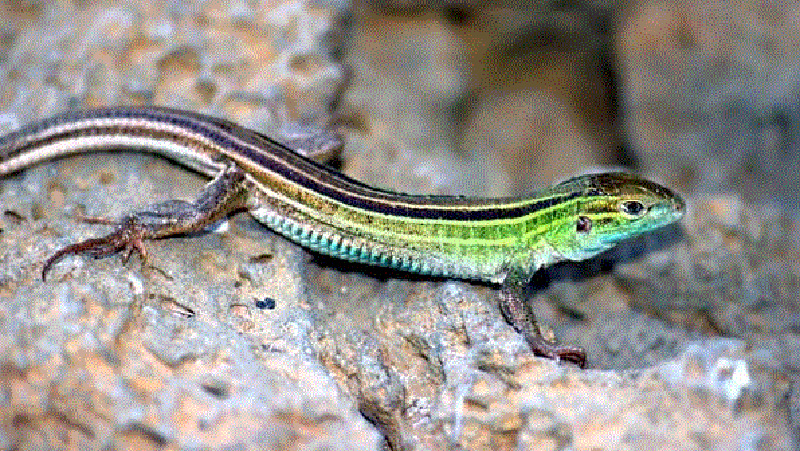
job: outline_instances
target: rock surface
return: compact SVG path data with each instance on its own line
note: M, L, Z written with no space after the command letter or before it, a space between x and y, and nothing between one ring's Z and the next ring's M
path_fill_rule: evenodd
M240 214L207 235L150 242L150 266L140 267L138 260L67 258L58 264L46 284L40 280L41 263L59 247L105 232L74 220L77 214L116 216L137 207L173 198L192 198L206 180L180 167L150 155L101 153L44 164L0 180L0 378L0 447L4 449L598 449L777 450L797 448L800 292L800 205L787 187L798 171L777 174L775 168L797 156L796 86L791 80L793 10L754 2L630 3L612 11L604 1L566 7L560 2L432 5L426 2L252 2L31 3L3 4L0 38L0 132L65 109L115 104L160 104L222 116L278 137L294 126L341 122L346 141L342 169L360 180L403 191L495 195L521 192L592 165L640 162L639 170L684 192L689 209L681 224L626 244L591 261L558 265L536 274L529 293L539 320L561 340L588 349L589 371L536 358L496 309L496 287L418 277L352 265L310 254ZM750 71L709 70L732 60ZM749 34L727 35L732 19ZM760 42L769 53L747 52ZM624 138L614 124L625 119Z

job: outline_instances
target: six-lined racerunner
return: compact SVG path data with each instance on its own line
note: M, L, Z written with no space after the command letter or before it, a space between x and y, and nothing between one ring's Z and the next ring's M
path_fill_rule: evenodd
M201 230L235 212L245 209L263 224L308 249L342 259L433 276L478 280L501 284L500 305L504 316L525 337L535 354L585 365L584 350L551 342L543 338L531 309L523 299L523 287L538 269L559 261L588 259L624 240L675 222L683 215L684 203L678 195L657 184L623 172L577 176L549 188L522 197L486 198L402 194L370 187L302 155L286 145L225 120L186 111L154 107L119 107L66 113L24 127L0 138L0 178L47 159L99 150L128 149L159 154L213 178L194 202L170 200L112 221L117 230L103 238L92 239L62 248L45 262L42 271L43 279L56 261L69 254L86 254L98 257L125 251L128 256L135 250L146 257L143 241Z

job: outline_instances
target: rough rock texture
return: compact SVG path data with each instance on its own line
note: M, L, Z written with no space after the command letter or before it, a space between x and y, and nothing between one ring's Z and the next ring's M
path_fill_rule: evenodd
M541 323L563 341L587 348L589 371L535 358L497 310L495 287L375 270L309 254L241 214L211 233L150 243L150 265L69 257L56 266L46 284L40 280L41 263L59 247L106 231L74 220L76 214L111 216L170 198L192 198L205 180L152 155L102 153L44 164L0 180L0 398L0 449L622 449L753 450L796 449L799 432L800 205L794 193L796 172L775 170L797 158L793 59L798 5L766 2L627 3L617 11L603 1L566 6L563 2L364 2L152 2L55 4L34 2L0 4L0 131L65 109L113 104L163 104L222 116L279 137L297 121L307 126L341 122L346 142L342 169L360 180L406 191L496 195L521 192L596 164L640 162L640 170L683 191L689 207L683 223L627 243L591 261L558 265L537 274L528 292ZM625 119L624 138L614 126Z
M783 201L797 200L795 187L800 179L798 172L785 170L800 165L799 143L796 133L800 116L800 71L800 41L797 2L678 0L673 2L635 2L624 11L616 41L625 94L623 100L626 123L644 169L663 173L665 178L687 191L735 191L754 201L772 200L776 195Z

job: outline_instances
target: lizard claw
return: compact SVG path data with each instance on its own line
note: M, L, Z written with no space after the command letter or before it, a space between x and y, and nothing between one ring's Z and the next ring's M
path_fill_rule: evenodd
M134 251L138 252L144 261L147 255L143 242L144 230L133 221L128 220L116 231L102 238L89 239L81 242L72 244L59 250L49 258L44 263L41 275L43 281L46 281L46 276L54 264L65 256L70 255L87 254L95 258L103 257L115 254L122 251L127 252L123 260L126 264Z
M560 345L547 341L540 337L537 337L532 339L526 336L525 338L535 355L552 359L558 362L562 360L575 364L581 369L585 368L586 358L586 353L584 349L579 347L566 345Z

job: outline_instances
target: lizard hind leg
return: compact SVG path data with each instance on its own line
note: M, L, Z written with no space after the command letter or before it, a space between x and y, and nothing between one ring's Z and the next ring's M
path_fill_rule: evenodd
M201 232L209 225L246 207L247 196L246 177L235 165L231 164L209 183L208 183L194 201L170 200L149 206L145 210L125 215L121 220L92 217L85 218L87 222L116 225L117 229L104 237L91 239L69 245L59 250L44 262L41 279L46 280L46 275L57 261L68 255L87 255L97 258L108 256L124 251L124 262L128 261L134 251L139 253L144 264L147 257L144 241L177 235Z
M114 232L104 237L91 239L69 245L59 250L45 261L41 274L42 280L46 282L46 276L54 264L65 256L83 254L98 258L115 254L121 251L127 251L123 261L128 261L134 250L139 252L144 263L147 256L143 241L146 237L141 227L130 221L126 221Z

